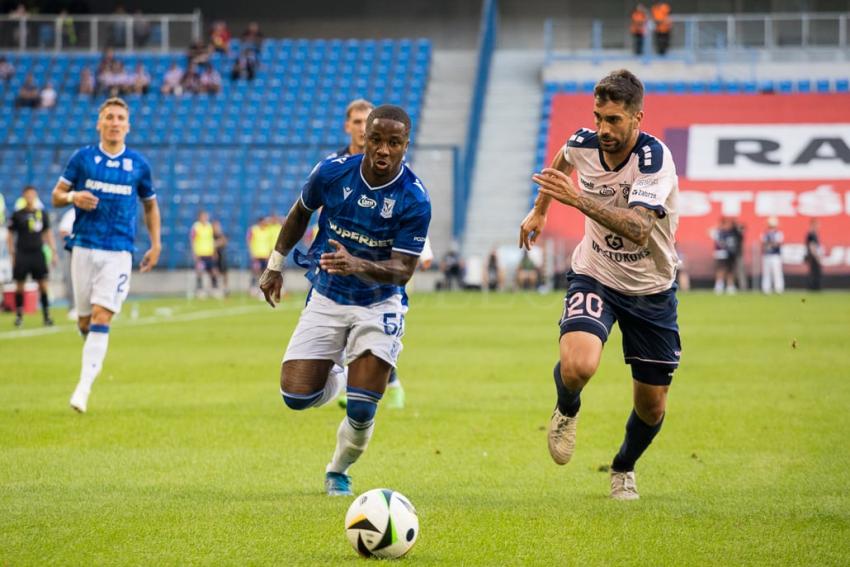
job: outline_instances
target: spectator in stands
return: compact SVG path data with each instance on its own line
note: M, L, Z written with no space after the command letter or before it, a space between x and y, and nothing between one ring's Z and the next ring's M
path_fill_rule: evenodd
M52 83L48 81L43 89L42 88L39 94L39 107L43 109L51 109L56 105L57 97L57 93Z
M190 44L187 56L188 58L187 67L191 68L193 64L199 67L210 63L212 51L212 47L199 40Z
M183 91L182 82L184 74L184 70L173 61L164 76L161 91L164 94L168 94L181 95Z
M222 291L225 296L228 295L229 291L227 271L228 271L226 256L226 251L228 239L219 220L213 221L213 231L215 250L215 259L217 269L222 279Z
M534 261L531 257L528 250L523 249L523 253L517 268L516 275L516 280L517 288L523 290L528 290L537 289L540 284L540 271Z
M200 81L200 92L211 94L218 94L221 90L222 84L222 80L221 76L215 68L211 65L206 65L200 76L199 83Z
M503 289L504 285L504 274L499 261L497 248L493 248L490 252L486 265L485 282L486 288L490 291L498 291Z
M63 9L59 14L62 39L62 43L63 47L75 47L77 44L76 26L73 17L69 15L67 10Z
M197 65L191 65L188 70L183 76L181 84L182 84L183 92L196 94L201 92L200 74Z
M99 62L95 72L96 77L98 77L104 72L112 68L113 63L116 60L113 48L107 48L104 52L103 56Z
M215 51L226 54L229 50L231 35L224 21L217 21L213 23L210 35L210 44Z
M256 73L256 69L258 64L257 56L253 50L248 48L243 48L237 57L231 70L231 80L235 81L241 79L253 80Z
M656 2L651 9L655 27L654 35L656 51L658 55L664 56L669 49L672 26L672 21L670 17L670 5L666 2Z
M143 17L142 11L137 9L133 15L133 30L134 48L146 47L152 35L152 28L151 21Z
M768 220L768 227L762 236L762 289L763 293L768 294L774 291L779 294L783 293L784 289L784 280L783 267L781 255L781 250L784 238L783 233L778 229L779 225L777 217L770 217Z
M734 271L734 259L736 240L734 232L734 221L729 217L721 217L718 227L709 232L714 242L715 278L714 293L721 294L725 291L729 294L737 293Z
M451 291L456 283L459 289L463 289L463 280L464 262L460 255L458 246L456 242L452 242L448 251L442 260L440 268L444 278L441 288L446 290Z
M110 24L108 41L108 45L118 47L125 47L127 44L126 28L127 26L125 18L115 20ZM126 17L127 13L123 4L118 3L115 8L112 15L120 17Z
M94 95L96 90L95 79L90 68L86 67L82 69L80 76L78 89L78 93L84 95Z
M8 82L14 75L15 69L12 63L8 61L7 57L3 56L0 56L0 81L4 81Z
M248 26L242 35L241 42L243 49L248 49L254 52L255 56L259 57L261 50L263 39L263 35L257 22L250 22Z
M648 19L647 9L642 3L638 3L631 13L631 19L630 32L633 38L633 50L635 55L639 56L643 54L643 50L647 23Z
M115 58L99 75L97 79L97 89L100 94L104 94L111 97L117 96L122 93L122 88L126 82L123 70L123 65Z
M24 82L18 92L15 104L18 107L25 107L36 108L40 103L40 93L33 76L30 72L25 78Z
M131 76L131 81L129 87L130 92L137 94L147 94L150 88L151 78L144 65L141 62L137 63L134 71Z
M808 282L808 289L817 291L821 289L822 285L822 260L823 252L818 233L819 224L817 219L811 218L810 225L806 237L806 251L805 260L809 267Z

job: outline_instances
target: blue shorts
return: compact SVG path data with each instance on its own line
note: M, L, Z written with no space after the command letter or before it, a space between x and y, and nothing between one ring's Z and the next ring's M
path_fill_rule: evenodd
M676 286L661 293L639 296L626 295L603 285L591 277L570 272L567 276L568 287L563 314L559 323L562 336L568 332L583 331L598 336L604 345L614 324L619 321L625 362L631 366L633 379L652 385L670 385L673 373L679 364L681 352L681 340L678 332Z
M214 258L210 256L202 256L197 258L196 269L197 271L201 271L212 272L216 267Z

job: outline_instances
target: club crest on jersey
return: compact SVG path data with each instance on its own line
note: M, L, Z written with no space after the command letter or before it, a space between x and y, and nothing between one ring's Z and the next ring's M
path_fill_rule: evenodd
M365 195L361 195L360 199L359 199L357 204L362 207L371 209L377 207L377 202L373 199L370 198Z
M133 163L132 159L128 158L123 158L122 161L122 166L123 170L128 172L132 172L133 168Z
M392 218L393 210L396 200L387 198L384 198L383 203L382 209L379 215L383 218L388 219Z
M95 156L94 159L95 164L99 164L102 160L102 157L100 156Z
M352 192L352 190L351 188L346 186L346 187L343 188L344 199L345 201Z
M616 190L612 187L608 185L603 185L600 189L599 191L599 195L607 197L615 194Z

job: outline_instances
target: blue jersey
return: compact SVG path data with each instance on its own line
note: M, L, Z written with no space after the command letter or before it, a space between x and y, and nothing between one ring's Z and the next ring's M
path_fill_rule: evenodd
M395 179L384 185L372 188L364 178L360 170L363 154L327 159L316 166L302 189L301 196L302 204L311 211L322 208L319 220L319 231L309 251L305 262L303 256L295 254L299 264L309 269L307 275L316 291L339 303L365 306L384 300L396 294L405 294L402 286L367 281L355 275L345 276L332 276L318 266L320 254L336 250L328 244L329 238L338 241L354 256L372 261L389 260L393 251L416 256L421 254L426 238L431 216L431 206L428 192L412 171L404 164Z
M137 220L137 198L146 200L155 198L150 166L142 155L127 148L118 155L107 154L101 147L92 145L79 149L71 158L60 180L70 185L76 191L89 191L99 199L97 207L91 211L75 208L76 217L68 244L69 248L74 246L113 251L134 251L134 243Z

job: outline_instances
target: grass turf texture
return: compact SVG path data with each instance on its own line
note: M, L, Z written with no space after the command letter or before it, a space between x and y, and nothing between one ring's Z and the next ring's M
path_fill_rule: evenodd
M352 471L356 493L387 486L406 494L419 510L422 534L405 563L421 565L718 565L839 565L850 557L850 412L850 294L716 297L695 292L679 296L684 349L683 364L674 380L665 427L637 467L640 502L609 502L606 467L621 442L632 386L621 356L619 332L612 334L599 371L584 392L576 455L566 468L553 465L546 450L545 429L555 399L551 371L556 358L561 295L414 295L400 369L409 404L403 411L380 409L372 445ZM304 299L295 297L275 312L246 298L192 303L164 300L141 302L138 321L126 315L114 324L104 371L95 386L86 415L76 415L66 405L79 371L81 341L67 324L55 334L16 339L1 331L0 432L0 565L91 564L153 565L228 564L334 565L362 563L344 537L343 518L351 498L328 498L322 492L324 466L332 452L341 411L335 405L299 413L287 410L278 396L278 364ZM39 319L31 315L25 324L35 328ZM204 311L224 309L209 319Z

